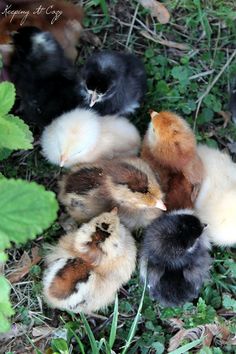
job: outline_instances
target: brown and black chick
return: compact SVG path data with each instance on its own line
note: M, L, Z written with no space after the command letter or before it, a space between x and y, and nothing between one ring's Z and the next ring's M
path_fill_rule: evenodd
M69 174L65 175L59 183L60 190L59 195L59 199L62 204L66 206L68 212L73 218L79 222L84 222L104 211L108 211L113 207L118 207L118 212L122 223L132 230L147 225L161 214L161 210L167 210L163 202L164 196L153 172L146 162L135 156L130 158L116 158L112 160L101 160L93 164L81 164L73 169Z
M192 208L200 187L203 177L203 165L201 160L197 153L196 146L196 139L188 123L181 117L171 112L164 111L159 113L151 111L151 120L143 142L141 156L151 167L153 171L158 173L160 177L160 181L163 191L166 195L165 203L168 211L171 210L185 208Z
M113 301L119 288L129 280L135 268L136 258L136 248L134 240L129 231L121 224L115 207L111 212L104 213L93 219L88 223L83 225L76 231L66 235L60 239L57 246L51 247L51 251L46 258L46 268L43 281L45 298L50 305L57 308L77 312L91 313L105 307Z

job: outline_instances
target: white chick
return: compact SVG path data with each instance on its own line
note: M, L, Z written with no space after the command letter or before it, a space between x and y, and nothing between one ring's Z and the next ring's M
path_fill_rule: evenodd
M47 301L51 306L76 312L90 313L98 310L110 304L115 298L115 296L120 287L129 280L135 268L136 258L136 249L135 242L129 231L120 223L116 207L110 212L104 213L93 219L88 223L84 224L76 231L61 238L58 245L51 248L51 251L46 260L47 266L44 276L43 282L44 286L44 294Z
M41 138L42 152L49 162L58 165L66 167L70 167L78 163L87 162L93 162L101 158L111 158L122 155L128 156L137 154L140 146L141 139L138 131L133 124L123 117L113 116L107 116L101 117L93 111L87 109L77 108L62 115L56 119L48 126L44 130Z
M231 246L236 243L236 165L227 154L215 149L202 145L198 146L198 153L203 163L205 171L205 174L201 188L195 204L196 211L202 222L208 224L208 231L210 239L214 244L221 246Z

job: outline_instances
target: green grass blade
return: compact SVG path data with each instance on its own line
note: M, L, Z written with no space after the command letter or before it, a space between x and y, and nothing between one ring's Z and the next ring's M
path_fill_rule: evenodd
M125 354L127 351L135 334L137 327L141 312L143 304L146 287L146 280L145 278L145 282L141 298L137 314L136 315L133 323L130 329L127 341L126 342L125 346L121 354Z
M107 0L100 0L100 5L103 12L106 18L106 20L109 20L109 16L108 7L106 1Z
M107 354L111 354L111 349L105 338L101 338L99 342L98 348L99 350L99 352L104 344L105 349L105 353Z
M117 327L118 321L118 297L116 294L114 309L113 313L113 317L111 329L109 339L109 347L112 349L113 346L116 338Z
M185 353L189 350L193 348L202 343L202 342L204 338L200 338L200 339L195 340L190 343L187 344L169 353L170 354L180 354Z
M92 349L92 353L95 354L99 354L99 350L97 346L97 343L91 329L89 324L83 313L80 313L81 318L83 323L85 327L86 332L88 336L90 344Z
M77 334L70 328L69 327L69 331L71 331L71 332L77 341L78 344L81 352L81 354L85 354L84 346Z

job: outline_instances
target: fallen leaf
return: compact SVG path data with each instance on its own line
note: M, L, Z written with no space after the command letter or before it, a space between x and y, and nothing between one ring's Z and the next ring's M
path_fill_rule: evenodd
M91 32L90 31L86 31L84 30L81 34L81 40L86 42L96 47L100 47L102 46L102 42L101 42L100 38Z
M38 327L34 327L32 331L32 336L35 337L40 337L42 338L48 336L53 333L56 329L56 328L48 326L36 326Z
M181 50L189 50L189 46L188 45L175 42L167 40L162 39L162 38L154 33L152 35L146 31L140 31L140 34L146 38L153 41L153 42L161 44L168 47L175 48Z
M202 344L202 345L209 346L211 345L214 337L219 337L225 344L233 340L230 337L230 332L228 328L220 325L212 324L207 324L205 325L200 325L194 328L188 329L189 330L182 329L177 332L170 340L168 350L168 352L174 351L176 349L180 346L182 341L188 339L192 341L198 339L205 337L204 338Z
M168 322L173 330L179 330L183 328L184 326L184 322L181 320L177 318L170 318L168 321Z
M24 251L23 255L22 256L19 261L15 264L13 268L11 269L10 274L7 275L7 279L12 283L14 283L18 282L29 273L30 269L33 265L35 265L40 261L42 257L39 254L39 247L34 247L31 251L31 259L28 253Z
M164 24L168 23L170 18L170 14L169 12L163 4L158 1L154 0L140 0L140 2L144 8L149 9L152 16L157 17L158 21L162 24Z
M231 112L227 111L219 111L218 114L222 117L224 121L223 128L226 128L228 125L231 119Z

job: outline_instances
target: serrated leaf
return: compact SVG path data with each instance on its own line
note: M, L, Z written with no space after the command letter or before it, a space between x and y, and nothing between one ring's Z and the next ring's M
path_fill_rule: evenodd
M7 114L11 109L12 108L15 101L15 88L13 84L9 82L3 82L1 83L0 84L0 115L3 116Z
M1 197L0 202L0 240L3 235L7 235L10 241L18 243L16 244L25 242L29 239L33 239L38 234L42 233L43 230L49 227L51 223L55 220L57 214L58 206L54 193L45 190L43 186L38 185L32 181L31 183L21 180L10 180L4 179L0 181L0 193Z
M179 80L182 85L186 85L189 81L189 78L190 74L189 69L185 66L175 66L171 71L171 73L174 78Z
M213 119L214 115L213 111L209 108L204 108L201 113L200 115L199 113L198 120L198 124L202 124L207 123L211 121Z
M0 147L5 148L12 150L21 149L30 149L32 148L32 144L33 138L28 126L19 118L11 115L9 115L5 117L0 117Z

